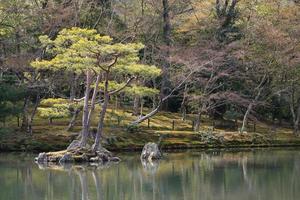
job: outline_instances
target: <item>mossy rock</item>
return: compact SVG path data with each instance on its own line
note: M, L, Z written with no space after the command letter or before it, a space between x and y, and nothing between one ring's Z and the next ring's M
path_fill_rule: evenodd
M92 151L91 149L85 148L79 148L77 149L65 150L45 153L45 152L41 153L35 158L36 162L41 163L45 163L49 162L56 163L74 163L93 162L103 163L108 162L118 162L121 160L117 157L114 157L109 151L103 148L98 151Z

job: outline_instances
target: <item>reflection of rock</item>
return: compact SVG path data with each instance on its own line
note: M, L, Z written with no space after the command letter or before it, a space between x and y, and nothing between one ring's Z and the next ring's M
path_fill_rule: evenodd
M147 173L154 174L157 172L159 165L159 161L157 160L150 161L141 159L141 161L143 168Z
M39 169L46 170L65 171L67 172L80 170L81 169L88 170L103 169L108 168L113 164L112 162L100 163L94 162L93 164L92 162L86 163L77 164L73 163L59 163L59 164L51 162L46 162L44 163L37 163Z
M110 156L109 161L114 162L120 162L122 160L118 157L111 157Z
M72 162L76 163L81 162L79 163L86 162L95 162L103 164L103 163L110 162L119 162L120 160L118 157L114 157L111 152L103 148L101 148L95 152L87 148L78 148L74 149L72 148L68 150L59 151L55 152L41 153L39 155L35 160L39 163L53 162L54 163L68 163Z
M141 155L141 159L144 160L148 160L148 161L160 159L162 158L162 155L159 149L157 144L156 143L152 143L150 142L146 144L143 149Z

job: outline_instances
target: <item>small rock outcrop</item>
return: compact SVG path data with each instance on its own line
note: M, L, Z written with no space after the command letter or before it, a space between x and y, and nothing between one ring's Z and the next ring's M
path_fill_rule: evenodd
M48 162L47 161L47 156L45 152L41 153L39 153L38 157L35 158L35 162L36 161L40 163Z
M45 163L57 163L61 164L70 163L82 163L86 162L97 163L103 164L109 162L119 162L120 160L118 157L114 157L111 152L103 148L101 148L97 151L93 151L89 148L75 148L76 145L74 146L68 150L53 152L44 153L40 153L35 159L36 162L40 164Z
M160 150L159 149L158 145L155 143L150 142L146 144L143 148L140 158L143 160L149 160L149 161L153 160L157 160L162 158L162 154Z

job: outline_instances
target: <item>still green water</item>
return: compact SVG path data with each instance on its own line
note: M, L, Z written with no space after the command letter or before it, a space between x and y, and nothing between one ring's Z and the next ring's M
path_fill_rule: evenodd
M145 200L177 200L242 200L296 200L300 199L300 149L278 150L263 149L259 150L233 152L223 151L171 153L165 155L165 159L157 163L141 163L137 154L118 155L124 160L120 163L102 167L90 166L39 166L33 162L34 154L0 154L0 200L58 200L63 199L74 200L78 199Z

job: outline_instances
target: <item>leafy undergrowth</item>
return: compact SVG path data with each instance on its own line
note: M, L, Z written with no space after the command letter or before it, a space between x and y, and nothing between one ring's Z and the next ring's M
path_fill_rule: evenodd
M253 132L253 125L250 124L248 128L249 132L241 134L237 131L222 129L213 129L212 125L213 123L210 119L204 118L201 124L201 131L197 133L193 131L193 122L194 116L188 115L185 121L182 120L180 114L162 112L150 119L150 122L146 121L142 123L139 127L131 130L128 129L128 124L135 119L131 112L124 110L114 111L110 109L107 114L104 133L103 146L111 150L140 150L146 142L157 142L162 136L162 148L168 149L181 148L220 148L243 147L268 146L285 145L300 145L300 138L294 136L291 129L283 128L272 128L264 123L256 123L256 132ZM19 130L15 120L11 120L7 127L11 128L0 129L0 150L13 151L49 151L65 149L71 141L75 139L80 131L80 118L78 118L77 124L71 132L66 131L67 124L69 119L57 119L50 125L48 121L37 117L34 122L32 136L29 136ZM92 128L96 128L97 120L96 115L100 109L96 109L95 115L92 120Z

